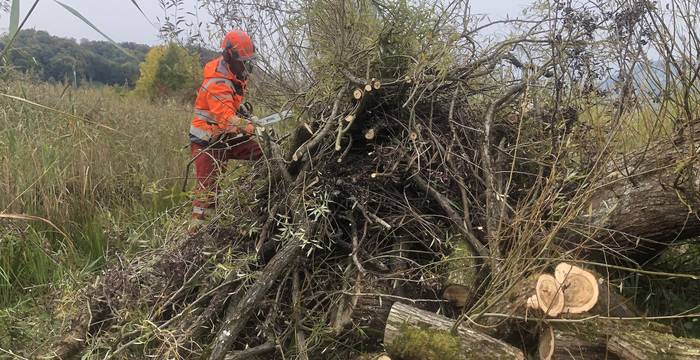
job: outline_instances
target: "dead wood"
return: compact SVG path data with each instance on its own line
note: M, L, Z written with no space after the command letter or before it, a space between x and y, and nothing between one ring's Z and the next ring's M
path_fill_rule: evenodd
M523 352L501 341L463 326L458 327L454 333L456 335L451 335L455 322L448 318L400 303L395 303L389 315L384 335L384 343L389 350L389 354L396 353L419 353L421 349L410 349L413 345L410 341L412 337L412 332L430 331L428 329L436 330L446 337L457 336L459 344L455 350L460 359L525 359ZM430 344L416 342L422 346L430 346Z
M674 138L663 139L650 144L644 150L610 161L604 168L607 174L598 183L589 201L582 208L582 212L575 222L580 235L570 235L565 247L570 248L582 246L588 248L587 253L598 259L604 258L602 252L606 253L609 258L645 264L652 260L669 245L700 234L700 199L697 195L696 175L700 169L700 164L694 151L700 138L700 126L696 123Z
M696 359L700 358L700 340L696 339L683 338L679 338L669 334L664 334L647 330L632 330L624 329L627 331L620 331L613 333L608 342L608 349L624 360L649 360L662 358L684 360Z
M280 275L287 266L294 263L301 252L301 244L296 242L292 242L285 245L272 259L258 275L254 284L247 290L245 294L238 302L229 305L223 324L214 341L210 359L215 360L220 360L224 358L230 347L244 327L255 309L256 311L257 305Z

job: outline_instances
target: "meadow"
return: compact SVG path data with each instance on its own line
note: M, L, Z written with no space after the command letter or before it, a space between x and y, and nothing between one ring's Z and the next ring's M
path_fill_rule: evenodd
M178 231L187 218L176 214L188 213L187 196L179 192L188 155L186 131L190 118L188 107L177 103L162 102L153 103L129 94L125 89L109 87L74 87L57 84L35 83L18 79L6 79L0 83L0 159L0 327L0 347L11 348L13 342L33 335L24 333L28 324L51 317L51 311L42 311L42 319L27 319L28 314L39 314L34 309L53 305L45 303L62 289L77 287L81 281L94 275L110 254L124 254L159 245L169 232Z

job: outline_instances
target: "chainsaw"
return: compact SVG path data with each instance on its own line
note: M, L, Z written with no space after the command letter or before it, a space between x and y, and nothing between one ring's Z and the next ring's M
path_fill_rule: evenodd
M256 116L252 116L250 119L256 126L265 127L269 126L291 117L293 114L291 110L286 110L266 116L262 118L257 118Z

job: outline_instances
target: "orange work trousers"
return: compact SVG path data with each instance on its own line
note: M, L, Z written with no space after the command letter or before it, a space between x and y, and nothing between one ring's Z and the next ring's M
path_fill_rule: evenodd
M226 169L226 165L229 160L259 160L262 156L262 149L255 139L251 137L247 137L241 139L233 144L229 143L227 147L212 147L208 148L196 143L191 143L191 151L194 161L196 177L196 184L194 190L195 199L193 201L193 216L203 218L206 211L216 206L216 195L219 191L218 182L219 179Z

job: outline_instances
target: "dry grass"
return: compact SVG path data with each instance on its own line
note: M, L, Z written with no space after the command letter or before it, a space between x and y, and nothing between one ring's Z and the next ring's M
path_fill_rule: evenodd
M4 226L0 236L0 304L6 304L27 289L59 279L65 267L73 270L100 263L107 249L140 246L153 240L144 235L150 234L147 221L158 221L155 213L182 203L180 194L175 191L187 154L185 135L190 113L187 107L174 104L152 104L113 88L76 88L11 80L0 83L0 92L16 96L55 109L48 110L20 100L0 96L0 211L9 214L25 214L44 218L63 231L63 235L45 222L35 221L2 220Z

